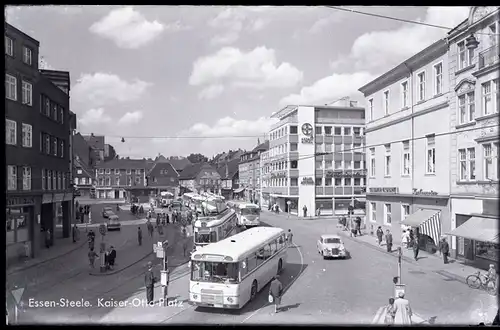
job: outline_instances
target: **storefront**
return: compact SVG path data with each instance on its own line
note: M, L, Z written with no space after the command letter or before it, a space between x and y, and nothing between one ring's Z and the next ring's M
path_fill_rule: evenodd
M270 201L270 194L268 193L262 192L262 196L261 207L263 208L265 207L266 209L269 205Z
M333 199L331 198L316 198L316 214L319 210L321 216L325 216L329 215L329 216L333 215L334 209Z
M239 189L235 189L233 195L233 199L243 199L245 190L245 188L237 188Z

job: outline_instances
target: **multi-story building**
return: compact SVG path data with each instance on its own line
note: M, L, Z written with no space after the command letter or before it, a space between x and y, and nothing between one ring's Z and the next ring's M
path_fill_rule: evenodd
M487 268L490 263L498 264L499 252L498 219L498 186L499 182L498 135L500 96L499 67L499 41L500 25L499 7L472 7L468 18L448 34L449 47L450 79L451 92L450 99L450 112L451 118L449 130L455 133L451 135L451 157L449 161L451 165L451 240L452 256L462 259L481 268Z
M431 251L437 247L442 230L449 229L449 202L450 140L449 127L450 111L449 107L450 89L447 77L449 73L446 40L441 39L368 84L358 89L366 96L367 110L366 138L368 165L368 183L367 198L369 223L375 228L379 225L391 230L392 234L400 237L402 224L418 228L423 239L421 245Z
M91 135L85 135L83 136L84 138L92 149L92 150L94 154L94 159L96 160L96 164L105 161L105 137L103 136L97 136L92 133Z
M261 154L269 149L269 141L265 141L264 143L260 144L251 151L242 153L240 157L240 162L238 171L239 173L239 183L240 189L244 189L241 192L246 200L252 203L261 205L261 162L260 158Z
M175 196L179 196L179 174L168 161L157 161L149 171L146 177L147 182L147 186L154 189L153 193L160 197L161 192L171 192Z
M215 167L208 163L196 163L186 167L180 174L179 181L180 189L180 193L183 194L187 192L196 192L194 193L211 192L220 195L221 193L221 176Z
M109 144L105 144L104 147L104 161L108 161L113 159L116 158L117 155L115 150L113 146Z
M107 162L103 162L96 165L96 194L98 199L124 199L129 201L138 199L142 202L149 201L150 192L153 188L147 187L146 173L149 171L149 165L146 159L132 159L128 158L113 159Z
M46 76L38 70L39 42L5 22L5 58L6 62L5 75L6 95L5 102L6 132L7 194L6 198L7 210L6 256L9 262L22 256L35 257L44 245L45 231L51 230L50 244L56 244L58 238L69 237L71 226L71 208L73 196L70 181L71 176L69 144L72 119L69 109L69 95L60 89L51 81L50 76ZM60 73L67 78L69 86L69 73Z
M180 174L184 169L185 168L193 164L186 158L172 156L167 159L164 156L160 155L156 157L155 162L158 161L168 161L176 171Z
M365 110L352 101L346 100L345 103L329 106L288 106L272 115L280 121L273 125L269 134L269 150L262 156L264 171L262 182L262 190L263 200L278 204L281 209L290 213L304 215L303 209L307 209L307 216L314 214L320 209L322 215L338 215L347 214L349 205L356 200L360 202L364 201L365 191L364 124ZM356 213L364 215L364 209L357 209Z
M95 178L94 165L96 164L95 155L92 148L88 144L86 140L82 137L80 133L74 133L72 139L74 160L73 173L73 184L81 197L89 198L96 198L95 190L96 182Z
M234 159L225 163L219 163L218 173L221 177L221 195L227 199L225 200L233 199L235 195L239 193L239 159Z

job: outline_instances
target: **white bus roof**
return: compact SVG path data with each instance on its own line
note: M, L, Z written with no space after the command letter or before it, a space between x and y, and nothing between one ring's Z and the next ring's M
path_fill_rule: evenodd
M273 238L277 238L281 235L286 233L283 229L274 227L256 227L249 229L218 242L212 243L197 250L192 256L192 260L204 260L201 255L220 255L232 258L234 262L240 261L241 258L246 256L248 252L256 249L266 242Z
M226 215L218 219L214 216L200 217L200 219L195 221L195 222L194 226L198 228L202 228L202 223L204 222L206 223L206 227L209 228L217 226L225 222L228 217L232 215L233 215L234 211L230 210Z
M249 202L241 201L231 201L227 203L231 204L229 205L234 205L234 207L243 208L259 208L259 206L255 204Z

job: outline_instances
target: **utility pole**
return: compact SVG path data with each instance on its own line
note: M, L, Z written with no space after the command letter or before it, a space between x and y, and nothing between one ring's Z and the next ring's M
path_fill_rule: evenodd
M402 265L402 249L400 246L398 249L398 284L402 284L401 273L403 272L401 271Z

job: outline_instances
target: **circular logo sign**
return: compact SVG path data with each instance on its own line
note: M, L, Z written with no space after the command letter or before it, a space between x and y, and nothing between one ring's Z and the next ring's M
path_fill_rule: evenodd
M313 128L311 124L307 123L305 123L304 125L303 123L301 130L302 128L302 133L307 136L311 136L313 131Z

